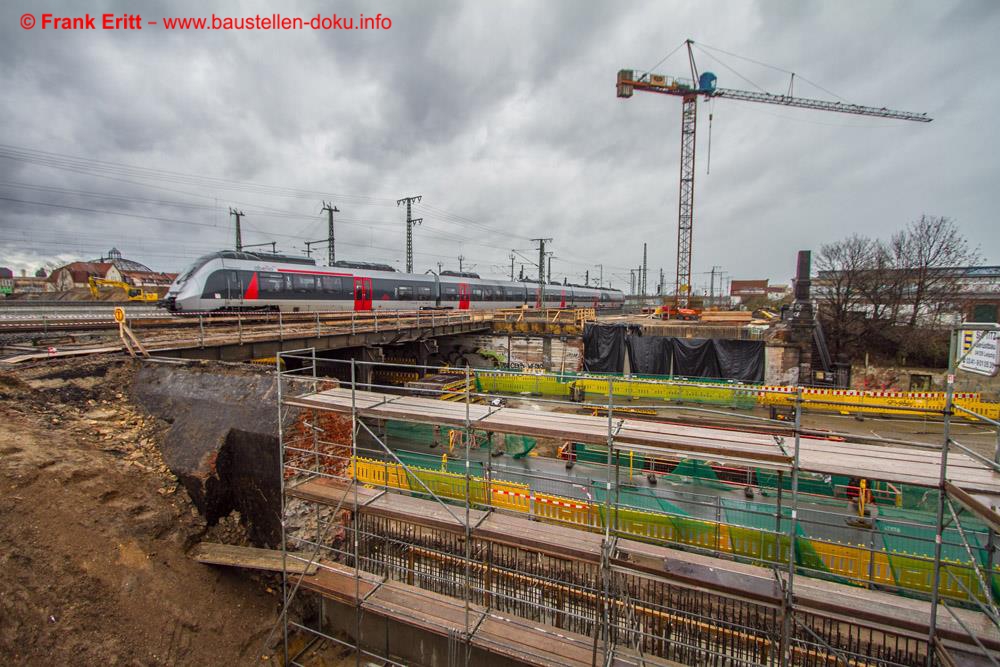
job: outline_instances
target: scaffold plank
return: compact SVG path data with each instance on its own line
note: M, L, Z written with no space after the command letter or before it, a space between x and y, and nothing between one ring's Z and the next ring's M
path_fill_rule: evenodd
M595 444L606 444L608 436L608 423L606 418L564 413L544 412L513 408L491 408L487 406L445 402L422 398L359 391L354 394L354 408L361 416L462 427L466 425L466 411L475 428L497 432ZM646 444L698 456L759 462L765 464L788 465L790 458L773 439L750 433L750 440L739 441L723 430L660 424L627 419L622 421L615 438L618 442ZM352 411L352 398L350 389L338 388L287 399L286 404L297 407L324 409L347 413Z
M213 543L202 542L192 548L188 556L201 563L281 572L283 570L293 574L314 574L317 570L317 565L291 556L284 559L281 551L268 549Z

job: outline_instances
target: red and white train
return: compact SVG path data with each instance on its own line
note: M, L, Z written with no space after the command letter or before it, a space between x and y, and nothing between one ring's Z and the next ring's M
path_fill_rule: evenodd
M461 310L530 307L562 308L591 307L603 310L621 310L625 296L618 290L572 285L486 280L470 273L412 274L398 272L386 265L340 262L331 267L319 266L312 259L236 251L221 251L201 257L174 281L161 304L175 313L222 310L279 310L283 311L342 310L346 311L441 309Z

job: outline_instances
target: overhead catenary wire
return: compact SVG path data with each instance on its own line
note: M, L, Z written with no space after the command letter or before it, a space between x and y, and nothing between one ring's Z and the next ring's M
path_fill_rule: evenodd
M323 221L319 215L281 209L244 198L224 197L219 191L245 192L267 196L286 196L294 198L313 198L318 194L356 200L360 206L375 205L393 200L363 195L348 195L266 185L129 165L47 151L0 144L0 159L8 159L39 167L55 169L190 197L196 201L177 200L63 187L18 181L0 182L0 187L51 193L68 197L85 197L126 204L166 206L186 211L201 211L214 213L208 221L185 220L175 216L146 214L69 202L64 203L13 196L0 198L16 204L100 215L111 215L172 225L180 225L227 230L230 222L224 214L229 205L237 205L255 219L297 219L307 221L295 234L274 232L253 223L246 225L248 231L266 238L276 238L300 241L312 237L311 228ZM436 206L421 204L435 223L473 228L503 239L523 239L527 238ZM448 232L434 224L429 226L427 235L433 238L508 252L509 246L490 243L479 236L460 235ZM396 223L359 217L344 217L337 220L347 225L375 227ZM371 243L351 243L345 241L345 245L396 252L396 250ZM419 252L416 255L451 258L452 254ZM483 264L490 265L496 258L474 257ZM568 264L585 267L590 259ZM217 189L209 192L195 192L198 188ZM116 232L115 239L109 238L109 243L121 238L120 232ZM183 189L174 185L189 186Z

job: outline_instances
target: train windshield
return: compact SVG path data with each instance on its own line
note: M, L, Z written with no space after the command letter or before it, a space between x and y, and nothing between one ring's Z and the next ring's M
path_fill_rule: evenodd
M199 258L193 263L189 269L179 276L175 281L175 285L181 285L191 278L195 272L203 266L209 261L217 257L219 253L211 253L213 254L206 255Z

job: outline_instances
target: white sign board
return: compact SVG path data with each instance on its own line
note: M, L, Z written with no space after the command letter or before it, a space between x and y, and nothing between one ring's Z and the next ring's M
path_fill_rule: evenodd
M960 357L959 369L979 374L990 376L996 375L1000 361L1000 334L996 331L981 331L963 330L961 334Z

